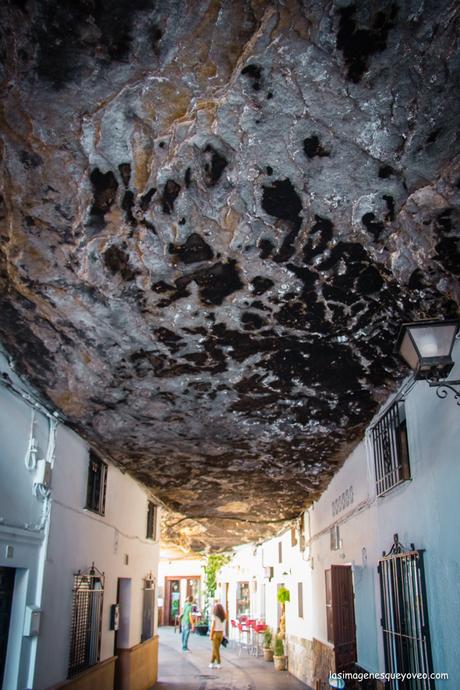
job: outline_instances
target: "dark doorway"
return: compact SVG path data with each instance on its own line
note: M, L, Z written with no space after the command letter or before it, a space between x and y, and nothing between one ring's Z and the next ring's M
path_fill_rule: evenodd
M180 579L166 579L166 595L165 599L167 607L165 611L165 625L176 625L176 616L178 616L180 611Z
M325 572L326 586L326 611L328 640L334 644L336 671L340 672L355 663L357 659L356 634L354 606L354 598L352 574L351 566L343 565L332 565L330 570Z
M15 568L4 567L0 567L0 689L2 686L6 660L11 611L14 586L15 572Z

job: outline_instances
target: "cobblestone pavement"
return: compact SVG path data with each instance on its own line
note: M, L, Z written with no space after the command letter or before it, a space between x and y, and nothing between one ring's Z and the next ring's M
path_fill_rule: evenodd
M192 652L186 653L181 651L179 632L174 633L172 628L161 627L160 632L159 661L159 678L154 690L310 690L307 686L287 672L276 672L272 664L246 654L239 656L237 650L228 648L222 651L222 668L217 670L207 668L210 661L210 641L208 637L203 637L196 634L190 636L189 645Z

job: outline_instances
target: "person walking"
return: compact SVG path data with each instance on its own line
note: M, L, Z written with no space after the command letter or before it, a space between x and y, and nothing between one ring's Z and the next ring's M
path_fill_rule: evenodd
M188 644L189 636L191 631L193 632L195 627L193 613L193 597L189 596L186 601L181 617L181 631L182 651L192 651L188 648Z
M212 647L212 657L210 665L209 663L209 668L221 668L220 648L224 634L226 615L226 613L223 607L220 603L216 603L212 612L212 620L210 636Z

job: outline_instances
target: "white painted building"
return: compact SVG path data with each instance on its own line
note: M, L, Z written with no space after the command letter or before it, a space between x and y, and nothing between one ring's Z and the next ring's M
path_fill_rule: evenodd
M313 687L317 680L326 681L329 671L341 667L340 659L352 658L365 672L382 673L396 669L406 671L427 668L435 674L448 674L448 679L435 678L425 686L439 690L454 690L458 684L458 663L460 599L458 580L460 568L460 408L451 392L443 401L427 383L420 381L412 387L407 385L382 408L367 431L366 436L350 455L320 498L304 515L294 528L262 544L241 547L230 564L219 575L221 600L227 600L230 617L234 619L243 607L238 601L247 584L249 592L248 614L255 618L262 618L276 631L279 623L279 610L276 597L277 588L282 582L290 591L291 599L286 608L287 651L290 671ZM460 379L460 344L457 340L453 356L457 363L449 378ZM390 551L395 533L405 549L382 560L382 554ZM340 639L340 629L349 636L354 617L355 625L354 639ZM390 633L385 638L394 642L385 649L382 623Z
M3 671L3 690L57 687L71 675L73 679L67 687L79 688L84 681L101 690L112 689L116 671L122 689L143 690L154 682L157 667L156 588L159 557L159 511L140 484L93 452L82 438L42 407L34 405L31 394L12 371L5 356L0 353L0 592L3 603L0 622L0 667ZM117 633L113 628L117 602L119 606L119 625ZM84 629L90 617L90 637L85 637ZM119 657L115 671L115 653ZM136 679L131 671L136 665Z
M184 557L177 548L162 548L160 555L160 561L158 575L158 601L160 625L174 625L176 617L183 609L187 596L193 596L195 606L201 612L203 601L203 581L202 574L205 561L199 558Z

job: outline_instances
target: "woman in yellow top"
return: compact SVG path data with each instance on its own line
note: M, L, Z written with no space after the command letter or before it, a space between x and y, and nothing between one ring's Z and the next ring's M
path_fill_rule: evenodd
M216 603L212 612L212 620L210 636L212 644L212 657L210 665L209 663L209 668L221 668L220 647L224 634L226 615L226 613L223 607L220 603Z

